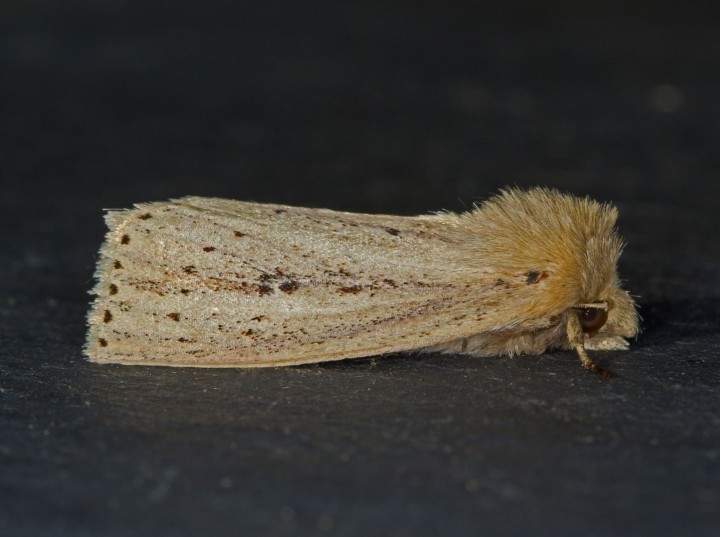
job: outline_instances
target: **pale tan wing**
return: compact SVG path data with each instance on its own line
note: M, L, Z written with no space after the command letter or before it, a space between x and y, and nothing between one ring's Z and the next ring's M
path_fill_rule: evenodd
M410 217L359 214L206 198L186 198L165 203L142 204L131 210L111 211L106 218L110 229L100 254L86 352L92 361L155 365L248 367L296 364L374 355L421 348L499 328L488 313L525 289L524 274L507 275L503 280L489 267L469 267L458 253L458 244L445 232L454 215Z

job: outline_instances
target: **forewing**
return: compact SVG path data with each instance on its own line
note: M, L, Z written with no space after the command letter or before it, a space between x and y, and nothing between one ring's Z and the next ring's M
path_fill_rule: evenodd
M93 361L147 364L241 367L296 364L373 355L421 348L491 330L505 329L522 320L522 300L531 300L524 274L503 274L490 267L468 265L458 254L459 244L444 231L449 220L443 216L405 217L359 214L202 198L185 198L174 202L138 205L134 210L108 212L108 233L98 265L95 303L89 317L90 328L86 351ZM510 307L508 298L516 300L514 321L499 323L497 311Z

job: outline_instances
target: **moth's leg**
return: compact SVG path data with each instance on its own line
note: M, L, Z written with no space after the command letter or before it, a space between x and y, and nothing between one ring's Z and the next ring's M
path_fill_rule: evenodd
M568 314L566 327L568 339L578 354L581 364L587 369L603 378L610 378L614 376L612 372L595 364L586 352L585 343L585 337L581 327L577 313L571 310Z

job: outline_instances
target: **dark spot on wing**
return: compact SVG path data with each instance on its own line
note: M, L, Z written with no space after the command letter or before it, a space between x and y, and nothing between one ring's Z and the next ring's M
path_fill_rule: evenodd
M196 267L193 265L187 265L189 266L182 267L182 269L185 273L190 274L196 274L197 272Z
M273 287L267 284L263 284L258 286L258 290L260 295L262 296L266 295L271 294L274 292Z
M267 320L268 318L268 317L264 315L260 315L255 317L254 317L250 320L257 321Z
M130 240L130 239L129 235L125 234L123 234L121 238L121 244L125 245L129 244Z
M539 282L544 278L548 277L548 273L545 271L541 272L535 271L530 271L527 273L526 284L535 284Z
M98 341L100 346L103 347L107 347L108 344L106 339L103 338L99 338Z
M207 247L203 247L203 251L207 252L211 252L216 250L216 248L211 246L205 246Z
M298 282L294 280L289 280L279 285L279 289L285 293L290 294L297 290L300 286Z
M138 218L142 220L147 220L153 217L152 216L150 213L146 213L144 214L139 216Z
M113 265L115 269L122 269L123 267L120 261L119 260L115 260Z
M167 314L167 318L168 317L177 322L181 321L180 320L180 313L176 312L171 313Z
M104 311L103 322L108 323L112 320L113 317L111 312L108 310L106 310Z
M184 295L186 295L190 293L190 290L186 289L181 289L180 292Z
M280 214L285 213L288 211L284 209L276 209L275 212L276 214Z
M396 236L400 234L400 232L398 229L389 227L384 229L386 230L385 231L391 235Z
M112 295L116 295L118 292L118 288L116 284L110 284L109 287L109 294Z
M243 237L247 235L248 234L239 231L235 231L234 234L237 237Z

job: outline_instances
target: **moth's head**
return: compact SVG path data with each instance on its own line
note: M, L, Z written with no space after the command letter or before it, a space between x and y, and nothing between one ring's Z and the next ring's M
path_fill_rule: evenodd
M609 349L624 347L625 345L620 338L627 338L635 336L638 331L638 317L635 302L626 291L622 290L618 285L611 285L592 300L575 305L571 309L571 314L576 315L584 336L584 340L586 348Z
M577 250L580 254L575 257L569 256L567 278L572 279L572 274L578 274L577 285L574 289L576 302L571 309L577 317L582 333L582 339L586 348L607 349L627 348L624 339L635 336L638 331L638 317L634 300L622 287L617 272L617 266L624 244L615 229L617 210L613 207L592 202L579 202L577 206L576 221L585 223L578 226L574 238Z

